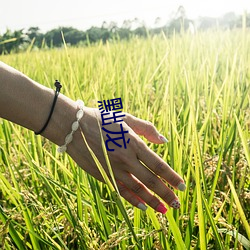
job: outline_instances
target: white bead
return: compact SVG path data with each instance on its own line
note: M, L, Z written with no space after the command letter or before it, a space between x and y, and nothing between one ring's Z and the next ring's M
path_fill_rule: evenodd
M66 151L67 150L67 146L66 145L62 145L64 146L58 147L57 151L60 153L62 153Z
M76 102L79 108L82 109L84 106L84 102L81 100L77 100Z
M65 143L66 145L70 143L71 141L72 143L73 138L73 134L72 136L73 132L71 132L71 133L67 135L65 139Z
M77 112L76 117L78 121L83 117L84 113L85 112L81 109Z
M72 131L76 132L75 131L79 128L79 123L80 122L76 121L72 124Z

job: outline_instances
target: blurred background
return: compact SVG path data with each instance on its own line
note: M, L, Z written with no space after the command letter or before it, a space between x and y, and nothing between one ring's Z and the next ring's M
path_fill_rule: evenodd
M25 50L33 40L33 48L50 47L57 47L62 45L61 31L63 31L67 45L80 45L100 41L105 42L115 37L122 39L126 39L132 35L146 36L149 32L155 34L163 32L168 35L172 35L173 31L178 32L182 29L188 30L189 32L194 33L198 30L204 30L212 28L233 29L238 27L242 27L242 15L245 15L245 22L246 26L250 26L250 2L241 0L239 1L200 1L196 0L188 1L165 1L159 0L149 1L134 1L130 0L124 1L107 0L105 1L95 0L86 2L78 0L66 1L52 1L46 0L42 1L23 0L25 1L12 0L8 1L2 1L0 7L0 53L14 51Z

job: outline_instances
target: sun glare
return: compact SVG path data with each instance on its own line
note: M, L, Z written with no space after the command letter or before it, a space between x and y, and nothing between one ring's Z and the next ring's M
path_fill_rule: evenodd
M218 17L229 12L234 12L237 14L242 14L244 10L250 11L250 1L245 1L241 0L237 1L215 0L206 1L190 0L175 1L171 0L147 0L143 1L135 0L118 1L114 0L93 0L87 3L78 0L74 0L66 4L66 0L62 0L60 5L55 1L44 0L42 5L39 6L39 12L37 12L37 5L31 0L26 0L26 5L16 0L14 9L9 1L3 1L0 10L0 31L4 32L6 28L15 29L29 28L31 26L38 26L45 31L60 26L72 26L82 30L90 28L92 26L101 26L104 21L109 22L113 21L120 25L126 20L132 20L136 18L144 22L148 25L153 25L158 18L164 24L169 20L176 17L180 6L184 7L186 17L192 19L202 16ZM50 8L46 8L49 4Z

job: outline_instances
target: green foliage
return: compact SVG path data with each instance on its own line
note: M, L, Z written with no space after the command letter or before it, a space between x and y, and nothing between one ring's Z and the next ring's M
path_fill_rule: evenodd
M221 29L229 29L240 28L243 26L250 27L250 14L245 13L245 23L244 25L242 16L237 16L234 12L229 12L219 19L206 17L202 17L197 20L191 20L186 17L184 8L180 6L176 14L176 17L170 20L167 24L160 27L147 28L144 23L136 18L133 20L124 20L123 25L119 28L115 22L110 22L110 24L103 22L102 27L92 27L86 31L81 31L71 27L59 27L51 30L45 33L41 33L38 27L30 27L27 32L20 30L12 32L8 29L0 38L0 54L23 51L38 48L48 48L61 47L63 46L62 33L63 33L67 46L79 46L102 42L105 44L107 41L120 40L127 40L133 37L146 37L149 35L154 35L163 33L168 36L190 30L194 34L196 30ZM156 18L156 22L158 20L160 18Z
M75 45L81 41L86 40L86 35L85 33L71 27L62 27L60 28L54 29L46 33L45 36L46 43L51 45L53 48L53 46L58 47L62 45L62 32L64 36L64 37L68 44Z
M28 36L22 31L24 30L19 30L12 32L8 29L3 36L0 36L0 54L5 53L9 53L10 51L14 52L18 52L19 50L23 48L27 48L27 47L29 40Z
M86 47L61 50L37 51L1 56L2 60L20 70L35 80L53 88L53 79L59 79L64 85L64 93L74 99L83 96L87 106L97 107L97 100L121 97L125 111L154 123L160 132L168 137L169 141L168 145L155 145L148 143L149 147L163 158L176 171L185 179L188 189L183 193L175 190L182 204L179 212L170 208L165 216L157 213L150 208L145 212L138 210L119 197L111 186L100 183L76 166L68 155L59 156L56 147L43 138L4 120L0 120L0 248L5 249L142 249L227 249L240 249L249 247L250 194L249 163L250 117L250 34L242 30L232 31L208 31L192 35L185 33L167 38L163 33L160 37L147 35L146 39L132 37L129 41L109 42L96 44Z

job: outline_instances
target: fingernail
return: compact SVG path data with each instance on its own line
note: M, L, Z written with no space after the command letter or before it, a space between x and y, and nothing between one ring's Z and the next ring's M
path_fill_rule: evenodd
M156 211L161 213L164 214L167 212L167 208L161 203L157 206Z
M186 187L185 183L181 182L180 182L177 187L179 189L177 190L184 191L185 191Z
M180 208L180 204L179 200L175 199L177 200L172 201L172 204L171 202L170 206L175 209L179 209Z
M162 142L167 143L168 141L161 133L158 137Z
M146 206L142 203L140 203L136 206L143 211L146 211L147 210L147 206Z

